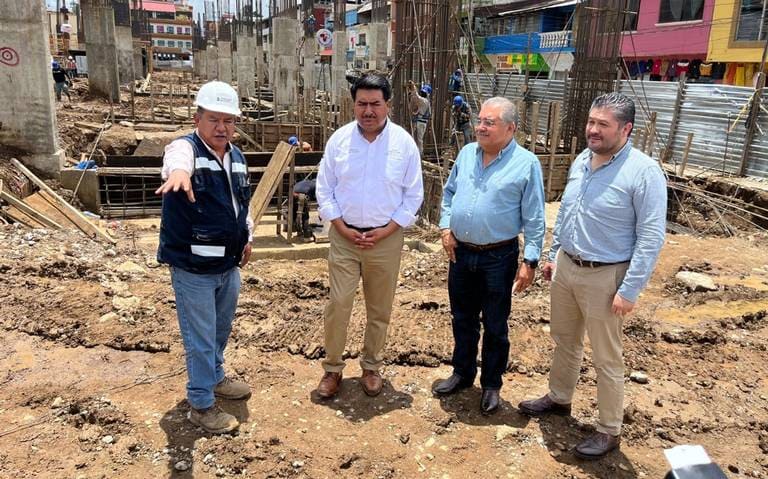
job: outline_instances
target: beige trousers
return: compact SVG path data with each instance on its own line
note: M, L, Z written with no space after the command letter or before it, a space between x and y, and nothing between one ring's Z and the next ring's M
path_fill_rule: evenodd
M398 276L404 238L402 228L377 244L372 249L362 250L341 236L332 226L329 233L330 245L329 259L330 298L325 310L324 326L326 359L322 362L324 370L332 372L341 372L345 365L342 356L346 345L347 331L357 287L362 277L367 319L360 360L362 369L378 370L383 362L383 353Z
M596 428L599 432L615 435L620 435L623 417L624 370L622 340L622 318L612 313L611 308L614 296L622 282L629 263L590 268L577 266L560 250L557 256L555 273L551 286L551 336L556 344L549 379L550 397L555 403L566 404L571 403L579 375L583 353L584 333L586 329L593 352L593 362L597 375L597 383L599 418Z

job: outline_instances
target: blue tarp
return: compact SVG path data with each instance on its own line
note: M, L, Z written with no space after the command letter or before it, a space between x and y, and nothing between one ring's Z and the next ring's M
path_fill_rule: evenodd
M494 36L486 37L485 42L484 54L499 54L522 53L528 52L532 53L571 52L575 51L570 41L568 47L546 48L541 48L540 44L541 36L539 33L530 33L530 50L529 47L529 34L525 33L523 34L518 34Z

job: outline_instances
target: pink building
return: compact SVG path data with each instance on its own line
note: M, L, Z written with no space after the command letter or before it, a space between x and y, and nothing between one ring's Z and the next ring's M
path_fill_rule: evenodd
M638 13L628 14L621 46L621 54L628 66L629 76L633 77L654 74L654 79L674 79L677 75L667 76L670 64L679 62L684 68L693 62L697 65L706 60L715 0L631 0L629 10Z

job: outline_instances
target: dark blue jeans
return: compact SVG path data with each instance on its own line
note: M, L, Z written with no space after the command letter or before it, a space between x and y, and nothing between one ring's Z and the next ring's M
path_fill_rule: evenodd
M515 242L492 250L484 251L472 251L460 244L456 247L456 262L449 265L448 287L452 316L452 326L455 344L452 361L455 373L469 382L474 380L477 372L477 356L481 321L483 328L483 338L481 364L481 386L486 389L500 389L502 384L502 375L506 368L509 354L508 319L511 309L511 291L517 269L519 245Z

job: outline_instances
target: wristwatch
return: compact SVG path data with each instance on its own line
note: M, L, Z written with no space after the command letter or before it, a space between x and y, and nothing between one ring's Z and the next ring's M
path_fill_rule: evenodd
M538 260L533 260L525 259L524 258L523 263L527 265L532 269L536 269L538 266Z

